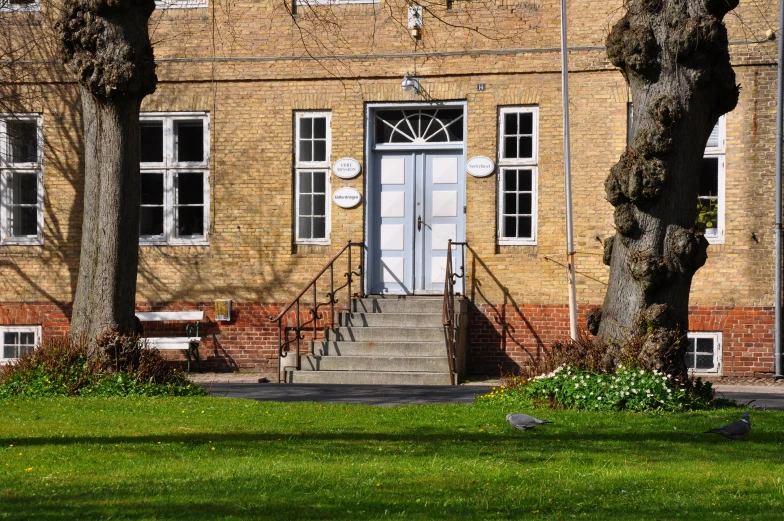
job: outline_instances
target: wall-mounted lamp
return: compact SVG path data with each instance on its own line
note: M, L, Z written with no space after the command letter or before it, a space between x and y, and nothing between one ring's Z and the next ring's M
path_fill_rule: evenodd
M420 82L417 78L412 76L408 73L406 73L401 84L402 89L406 92L413 92L418 95L420 95L422 90Z

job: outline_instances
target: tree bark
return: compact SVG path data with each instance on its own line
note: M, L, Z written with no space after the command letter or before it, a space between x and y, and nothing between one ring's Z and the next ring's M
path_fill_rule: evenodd
M693 275L706 261L708 244L702 231L696 227L698 186L705 146L718 117L736 107L739 91L730 62L726 29L722 21L724 16L738 5L738 0L627 0L624 16L612 29L607 39L608 58L622 71L631 91L634 110L632 129L633 140L605 181L607 199L615 208L614 216L616 235L605 242L605 261L610 267L609 284L599 321L596 313L592 318L596 336L610 346L608 357L616 360L628 342L641 342L640 362L648 369L658 369L684 377L687 371L683 357L687 342L689 293Z
M149 39L147 21L154 8L154 0L67 0L58 28L63 59L80 84L85 135L85 185L81 257L70 332L72 337L86 340L94 351L99 338L106 333L130 334L134 332L136 283L138 259L140 186L139 112L142 99L155 90L157 80L152 49Z

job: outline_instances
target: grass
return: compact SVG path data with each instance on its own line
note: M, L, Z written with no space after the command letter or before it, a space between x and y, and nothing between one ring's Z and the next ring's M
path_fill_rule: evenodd
M0 401L0 519L286 519L426 519L445 520L468 519L688 519L781 519L784 493L784 412L752 412L753 431L746 442L729 442L717 436L696 434L740 417L738 409L669 414L526 410L555 423L527 433L513 430L503 419L508 411L497 405L376 407L297 403L270 403L214 398L161 398L115 399L69 398Z

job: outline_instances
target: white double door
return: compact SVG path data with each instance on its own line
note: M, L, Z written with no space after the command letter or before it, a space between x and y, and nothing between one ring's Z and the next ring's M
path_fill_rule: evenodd
M463 241L465 234L465 179L464 158L462 150L377 151L374 155L374 166L370 188L373 199L370 208L368 237L369 273L371 292L377 294L441 294L444 290L448 241ZM462 251L453 247L453 268L459 273L462 268ZM458 279L456 290L462 292L462 279Z

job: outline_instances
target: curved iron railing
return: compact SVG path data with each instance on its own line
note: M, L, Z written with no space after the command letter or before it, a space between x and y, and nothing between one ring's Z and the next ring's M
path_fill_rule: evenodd
M275 317L270 317L271 322L277 323L279 344L278 351L279 359L278 370L280 383L281 378L282 360L288 356L294 343L296 350L296 369L300 369L300 360L301 344L308 332L310 336L310 345L319 340L320 332L326 340L326 330L335 326L336 306L342 302L336 297L341 290L346 289L345 309L350 309L351 297L364 297L364 242L355 242L349 241L287 306ZM335 264L345 255L347 259L346 270L343 275L346 280L341 286L335 288ZM329 291L325 295L326 302L319 302L318 281L328 272ZM359 250L359 258L356 269L352 258L352 252L355 248ZM359 291L352 294L352 286L355 281L354 277L358 278ZM324 316L319 310L329 305L329 316ZM312 298L304 305L305 295L312 290ZM302 313L306 314L306 321L302 320Z
M455 307L455 296L460 294L455 292L455 283L457 279L465 277L465 250L467 246L468 242L454 242L450 239L448 243L447 251L446 270L443 307L442 314L442 321L444 330L447 353L449 363L451 383L456 385L456 354L458 329L459 325L456 320ZM460 274L456 273L453 266L452 257L453 246L457 246L461 247L462 255L462 261L460 267Z

